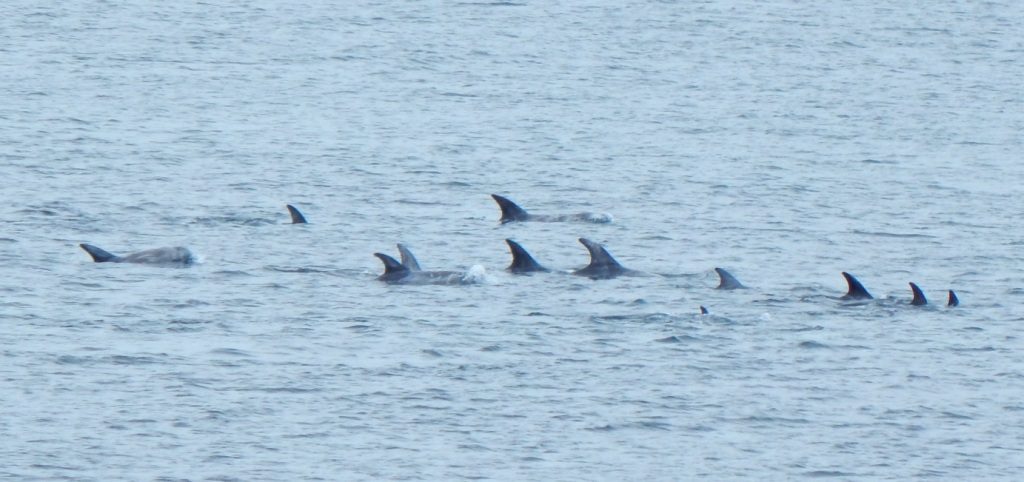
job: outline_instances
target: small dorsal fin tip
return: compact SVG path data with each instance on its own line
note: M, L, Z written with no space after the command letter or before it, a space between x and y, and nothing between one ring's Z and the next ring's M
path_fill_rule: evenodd
M700 307L700 311L701 315L705 315L709 314L709 312L707 308L705 306L701 305Z
M947 307L954 307L959 306L960 302L956 294L953 290L948 290L948 300Z

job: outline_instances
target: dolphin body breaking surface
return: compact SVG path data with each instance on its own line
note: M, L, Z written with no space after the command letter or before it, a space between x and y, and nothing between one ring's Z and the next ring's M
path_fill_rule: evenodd
M94 262L101 263L105 262L146 264L159 265L177 265L184 266L192 264L195 260L190 251L183 247L166 247L141 251L123 257L115 255L93 245L82 243L80 247L92 256Z
M531 214L507 198L496 194L491 194L492 198L496 201L501 210L501 215L500 222L503 224L514 222L532 221L537 222L577 222L600 223L608 223L612 222L612 217L608 214L587 212L571 214L555 215L547 215Z
M373 253L384 265L386 271L376 279L389 284L428 284L447 285L472 284L479 281L471 272L445 271L425 271L420 268L418 262L406 246L399 244L399 250L402 255L402 261L397 260L390 256L382 253Z
M621 276L646 276L647 274L642 272L626 268L616 261L602 245L585 238L579 238L579 242L587 248L591 256L591 260L589 265L573 272L572 274L587 277L593 279L609 279Z

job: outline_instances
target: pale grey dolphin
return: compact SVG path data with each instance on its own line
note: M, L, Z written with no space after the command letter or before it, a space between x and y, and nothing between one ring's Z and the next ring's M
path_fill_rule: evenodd
M410 250L403 244L399 243L397 246L401 256L401 264L411 271L422 271L422 270L416 258Z
M117 256L95 246L83 243L79 246L92 256L94 261L100 263L104 262L125 263L153 264L158 265L188 265L193 263L194 259L190 251L183 247L169 247L152 249L138 252L125 256Z
M307 221L301 212L295 207L293 205L287 204L286 207L290 213L292 224L307 224Z
M469 272L445 271L423 271L411 269L392 257L382 253L374 253L384 264L385 272L376 279L391 284L438 284L443 285L470 284L480 281Z
M531 214L507 198L496 194L491 194L492 198L497 202L502 212L500 220L502 224L519 221L552 222L578 222L601 223L610 223L612 219L611 215L606 214L586 212L573 214L555 215L541 215Z
M646 276L646 273L633 270L624 267L615 260L605 248L601 245L585 238L580 238L577 240L588 249L591 259L590 263L585 267L573 272L574 275L584 276L594 279L608 279L620 276Z
M716 267L715 270L720 278L720 282L716 289L725 290L729 290L742 289L747 288L742 284L736 278L724 269Z

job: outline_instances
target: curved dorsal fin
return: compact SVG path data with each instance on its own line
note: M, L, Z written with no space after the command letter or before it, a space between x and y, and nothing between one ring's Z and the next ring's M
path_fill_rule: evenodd
M610 254L603 246L585 238L580 238L577 240L588 249L591 259L590 264L583 270L592 269L608 268L622 270L624 269Z
M701 315L707 315L709 312L705 306L701 305L700 307L700 311Z
M959 300L957 296L953 290L947 290L949 291L947 307L955 307L959 305Z
M855 277L847 272L841 272L847 282L849 287L848 293L840 299L873 299L873 297Z
M500 221L502 224L515 221L526 221L529 217L527 212L512 201L507 198L496 194L491 194L492 198L497 202L501 210L502 214Z
M98 247L88 244L83 243L79 246L89 254L90 254L94 261L98 263L114 261L119 257L106 251Z
M912 290L913 294L913 299L910 303L915 306L920 306L927 305L927 301L921 289L915 283L911 282L909 284Z
M384 264L385 270L383 277L389 277L407 274L410 270L392 257L382 253L374 253L374 256L378 257Z
M421 271L421 268L417 260L411 251L403 244L399 243L397 246L399 251L401 255L401 264L411 271Z
M513 273L521 273L541 271L549 271L542 266L520 245L516 242L510 239L505 239L508 245L513 259L507 270Z
M307 221L300 211L292 205L288 204L286 206L291 216L292 224L306 224Z
M745 288L745 286L737 280L737 279L724 269L716 267L715 270L720 278L720 283L716 289L728 290L741 289Z

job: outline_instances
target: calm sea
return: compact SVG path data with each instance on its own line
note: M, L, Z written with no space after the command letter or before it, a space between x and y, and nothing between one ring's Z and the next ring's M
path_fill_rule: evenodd
M1024 469L1024 228L1024 2L717 1L545 2L13 1L0 6L0 221L0 478L15 480L733 480L870 479L1017 480ZM577 237L600 241L624 266L656 275L596 281L560 273L511 276L505 238L517 239L544 265L562 271L581 268L589 258ZM383 269L373 252L395 254L395 243L408 244L426 270L486 271L482 283L468 286L388 286L375 279ZM201 261L188 269L93 263L78 243L91 243L118 254L165 246L187 246ZM539 214L607 213L614 223L500 223L492 193L503 194ZM843 270L855 274L877 298L867 303L843 303ZM714 267L727 268L751 289L719 292ZM922 285L931 305L911 307L909 281ZM299 206L311 224L289 225L285 203ZM958 291L961 307L945 308L946 289Z

